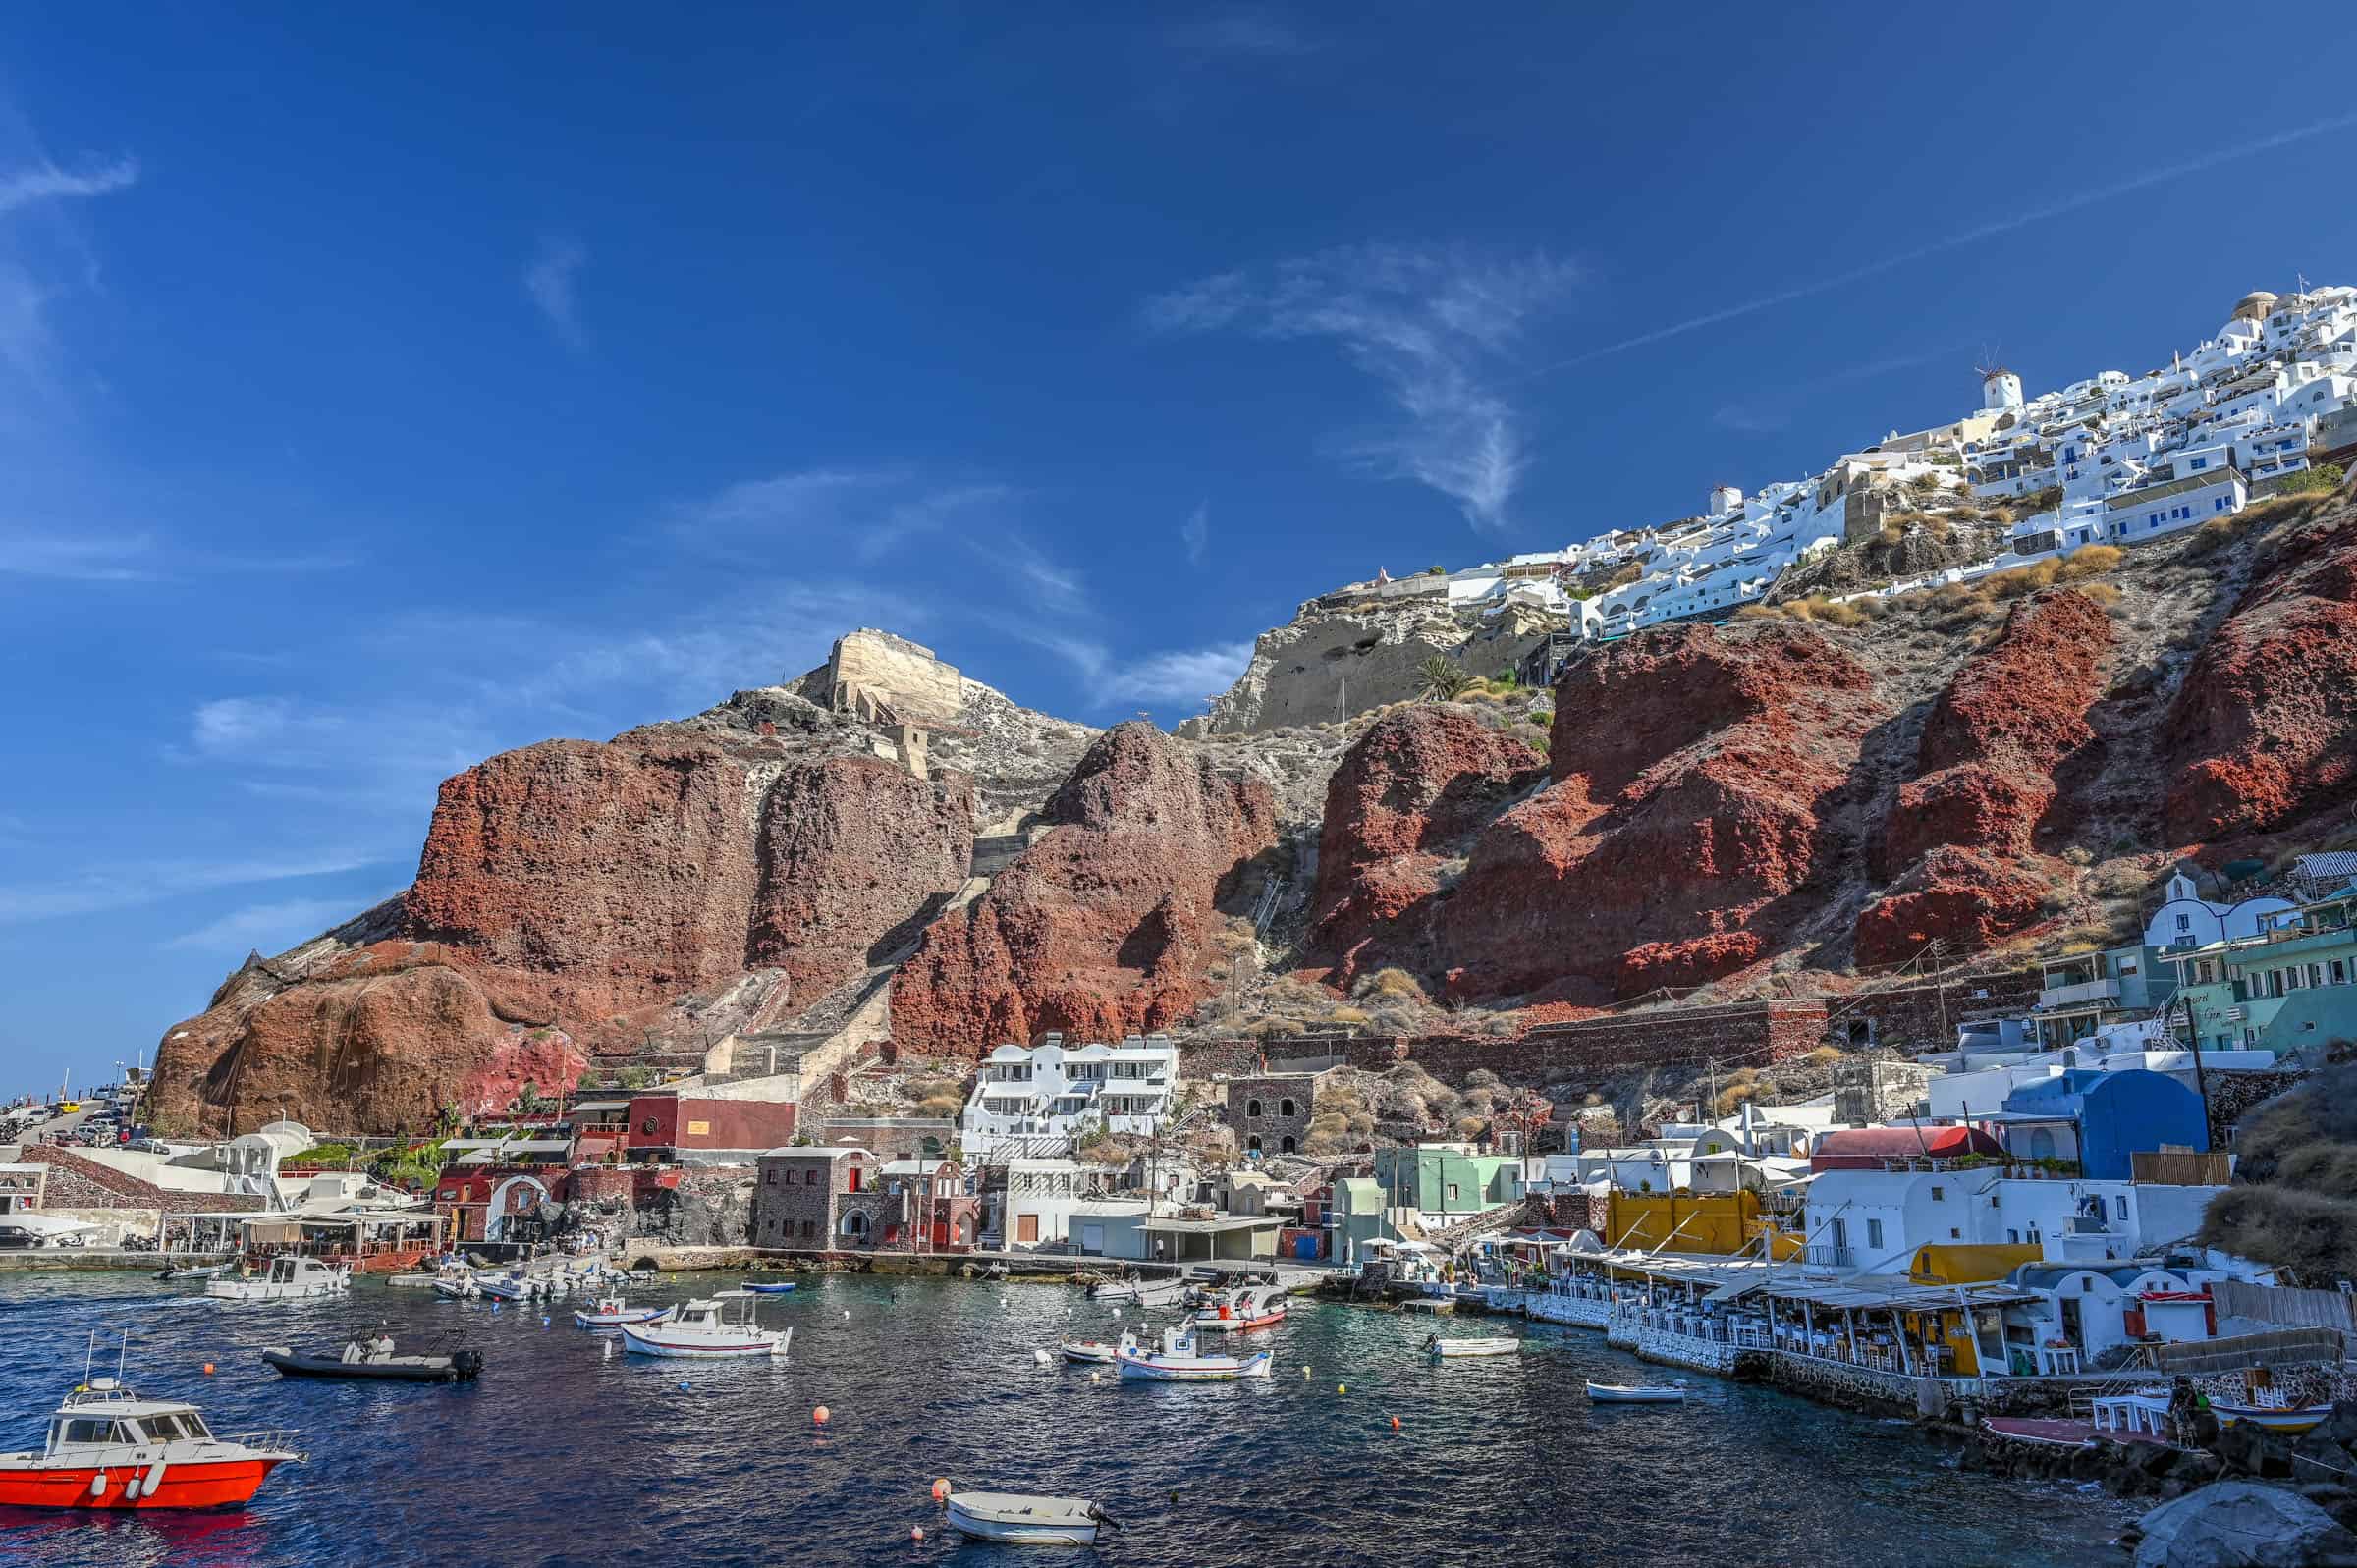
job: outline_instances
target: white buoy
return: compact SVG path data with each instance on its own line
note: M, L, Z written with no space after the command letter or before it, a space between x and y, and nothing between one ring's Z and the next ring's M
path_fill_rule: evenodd
M1033 1358L1036 1364L1042 1366L1050 1365L1052 1359L1048 1352L1043 1349L1035 1348L1033 1352Z
M611 1340L604 1341L602 1360L610 1361L613 1356L614 1346Z

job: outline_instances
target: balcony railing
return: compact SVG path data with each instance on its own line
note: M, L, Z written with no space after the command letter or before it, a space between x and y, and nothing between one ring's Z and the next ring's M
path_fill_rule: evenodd
M1820 1268L1850 1269L1855 1267L1855 1255L1852 1249L1845 1246L1812 1245L1805 1249L1804 1261L1807 1266Z
M2106 978L2048 988L2040 993L2039 1005L2041 1010L2106 1000L2116 1000L2121 993L2117 978Z

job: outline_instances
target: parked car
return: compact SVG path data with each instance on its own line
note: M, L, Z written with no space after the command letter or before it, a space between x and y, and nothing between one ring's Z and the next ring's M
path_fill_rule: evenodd
M162 1140L151 1137L142 1137L133 1141L129 1147L137 1152L160 1154L170 1154L170 1146Z

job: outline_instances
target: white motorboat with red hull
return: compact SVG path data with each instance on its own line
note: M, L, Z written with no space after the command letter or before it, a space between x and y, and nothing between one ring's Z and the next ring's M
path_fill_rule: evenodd
M695 1299L682 1304L660 1321L619 1325L626 1350L635 1354L685 1359L787 1355L793 1329L774 1331L761 1328L755 1320L749 1297L740 1312L733 1313L717 1299Z
M1194 1314L1189 1323L1197 1333L1257 1330L1274 1326L1283 1322L1288 1312L1288 1293L1279 1287L1246 1287Z
M1246 1357L1203 1353L1197 1349L1193 1335L1185 1329L1166 1329L1157 1348L1148 1350L1125 1344L1117 1351L1115 1360L1121 1379L1165 1381L1231 1380L1249 1378L1266 1379L1271 1376L1272 1354L1265 1350Z
M214 1436L194 1407L178 1401L142 1399L113 1379L95 1379L70 1392L51 1418L43 1449L0 1455L0 1506L92 1509L184 1509L242 1504L249 1500L275 1467L306 1457L292 1446L293 1433L275 1433L229 1438Z

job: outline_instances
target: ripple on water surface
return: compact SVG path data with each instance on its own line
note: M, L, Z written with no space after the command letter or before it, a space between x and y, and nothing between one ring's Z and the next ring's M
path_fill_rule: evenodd
M1130 1528L1095 1551L1016 1552L1016 1559L1164 1568L1271 1559L1296 1565L1415 1563L1724 1565L2056 1564L2108 1560L2122 1514L2099 1497L1959 1474L1911 1431L1698 1376L1685 1408L1590 1409L1581 1384L1657 1378L1587 1330L1533 1325L1524 1356L1433 1367L1415 1352L1431 1325L1343 1306L1305 1305L1268 1335L1281 1375L1266 1382L1152 1387L1033 1363L1034 1347L1119 1331L1115 1315L1064 1287L822 1276L759 1307L764 1323L796 1329L789 1361L697 1364L628 1358L552 1311L450 1303L366 1280L344 1302L230 1305L120 1273L0 1277L0 1448L35 1445L44 1417L80 1371L84 1335L132 1332L128 1380L143 1391L198 1401L220 1431L297 1425L312 1461L278 1472L247 1511L188 1516L98 1517L0 1510L0 1563L116 1568L312 1568L348 1564L603 1565L629 1560L715 1567L1008 1561L1005 1548L959 1544L928 1498L935 1476L964 1487L1093 1495ZM486 1355L482 1380L459 1387L281 1381L257 1360L264 1345L332 1346L382 1322L409 1350L459 1331ZM689 1294L685 1283L636 1297L659 1304Z

